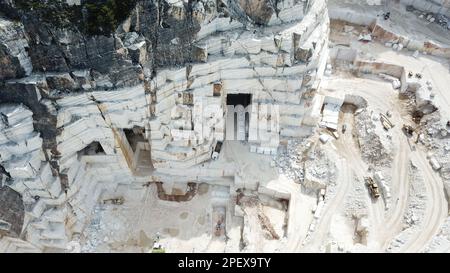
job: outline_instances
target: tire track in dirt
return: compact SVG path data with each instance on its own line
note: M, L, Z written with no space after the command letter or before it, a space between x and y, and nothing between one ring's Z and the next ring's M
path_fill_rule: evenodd
M401 252L418 252L424 248L425 246L438 231L441 225L446 219L448 212L447 202L445 198L442 180L434 170L432 170L423 153L419 152L414 152L412 155L412 161L423 173L424 180L426 189L427 199L426 213L421 226L415 233L416 236L411 239L402 247Z

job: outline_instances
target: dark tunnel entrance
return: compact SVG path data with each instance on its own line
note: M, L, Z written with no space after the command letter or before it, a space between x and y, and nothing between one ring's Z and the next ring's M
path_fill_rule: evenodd
M251 104L252 95L250 94L228 94L227 97L227 105L234 105L232 106L242 105L244 108Z

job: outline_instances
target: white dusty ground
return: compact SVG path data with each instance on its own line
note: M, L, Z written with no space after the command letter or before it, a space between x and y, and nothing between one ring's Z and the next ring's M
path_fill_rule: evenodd
M147 184L130 188L118 189L124 199L124 204L118 205L101 203L97 205L90 225L80 237L81 251L86 252L148 252L153 246L153 241L160 235L160 242L167 252L237 252L241 251L260 252L270 252L282 250L281 246L284 242L285 226L287 214L285 205L271 198L255 195L253 200L245 201L240 208L235 208L236 200L230 196L228 187L203 183L198 186L197 192L191 200L186 202L165 201L158 198L156 184ZM225 143L223 157L215 165L228 161L235 153L239 154L239 158L233 158L233 162L240 163L246 161L254 164L247 165L245 169L249 174L259 173L268 179L272 179L268 162L266 168L261 168L261 161L264 156L248 152L240 153L234 149L249 148L239 143ZM281 240L267 239L266 231L261 227L261 221L258 215L266 215L274 230ZM216 221L225 211L225 233L215 235L215 229ZM245 237L249 246L242 246L241 239L241 232L246 233ZM236 209L240 210L240 214L235 212ZM251 176L245 178L251 181ZM271 157L266 157L269 162ZM242 215L246 217L237 217Z
M260 195L261 203L266 199L275 204L262 206L262 212L270 221L273 229L281 239L268 239L269 229L261 229L261 220L258 216L258 205L251 205L247 202L243 209L236 205L236 197L231 197L226 204L226 236L214 236L214 197L218 191L229 195L228 188L209 185L206 193L198 194L189 202L169 202L156 199L155 186L132 189L125 195L126 202L122 205L98 205L96 217L85 234L86 242L82 247L82 251L148 251L151 240L158 231L161 236L160 241L168 252L247 251L314 252L318 251L395 252L449 251L448 204L445 194L443 178L430 166L427 146L415 142L416 136L408 138L402 130L403 123L415 126L411 118L410 101L399 98L399 90L394 88L389 78L375 74L353 74L343 67L333 67L331 73L323 79L319 93L325 97L344 99L348 94L365 100L363 107L345 104L341 107L338 126L339 139L330 138L326 144L320 143L319 136L328 133L325 128L318 128L312 137L290 142L270 164L270 157L243 152L245 146L238 143L224 145L224 159L218 160L239 165L245 180L277 181L293 186L287 210L278 202ZM361 59L404 66L405 70L422 73L424 81L431 81L434 94L433 103L439 109L441 118L449 117L450 101L449 83L450 75L448 59L422 54L414 57L411 51L395 51L376 41L365 43L358 41L356 33L338 33L334 30L331 41L338 44L344 40L353 49L358 50ZM382 197L377 200L371 199L363 178L379 172L384 178L389 195L383 187ZM383 129L379 115L387 113L395 126L388 131ZM325 187L326 191L323 207L317 210L319 188ZM345 133L340 133L343 123L348 127ZM245 192L245 198L252 198L252 192ZM315 182L308 183L312 172Z

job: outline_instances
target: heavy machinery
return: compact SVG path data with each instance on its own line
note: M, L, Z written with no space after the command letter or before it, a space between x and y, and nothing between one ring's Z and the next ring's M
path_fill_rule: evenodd
M417 133L417 137L415 141L416 145L418 143L422 134L420 132L421 127L422 129L422 125L415 128L414 128L410 125L404 124L402 128L402 130L408 138L411 138L415 132Z
M326 190L327 189L323 188L321 189L320 189L318 197L319 197L319 201L324 201L325 199Z
M404 124L402 128L404 132L408 137L412 137L413 136L413 132L415 131L413 127L409 125Z
M219 156L219 154L221 150L222 145L223 143L219 141L218 141L212 153L211 159L212 158L213 160L217 160Z
M379 198L380 196L380 192L377 183L370 177L366 177L364 178L367 186L368 186L371 196L375 199Z

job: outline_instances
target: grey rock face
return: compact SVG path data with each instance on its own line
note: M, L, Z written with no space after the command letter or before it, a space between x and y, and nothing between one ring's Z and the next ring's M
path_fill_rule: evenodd
M270 19L275 12L275 7L272 5L277 1L264 0L260 0L256 1L252 0L239 0L239 3L242 8L248 17L249 16L255 23L264 25L268 23Z
M27 52L28 45L23 26L20 24L0 18L0 80L23 77L29 75L32 70L32 64Z
M48 2L43 0L32 0L28 5L40 7L30 13L18 1L4 1L1 6L14 16L14 20L1 19L0 37L2 37L0 47L0 79L27 77L32 72L63 72L70 73L74 71L85 70L93 71L108 77L111 84L105 84L110 88L139 83L142 79L142 72L144 68L154 72L161 66L183 65L188 62L205 62L208 54L206 48L193 44L202 23L207 22L215 17L226 17L231 16L229 20L238 20L245 24L250 23L263 25L267 24L275 12L278 1L270 0L252 1L248 0L230 1L195 0L189 1L145 0L136 2L136 6L120 16L127 19L122 22L107 22L107 18L100 22L120 25L114 32L90 33L90 16L94 16L94 10L81 0L81 5L69 5L63 1ZM83 83L66 85L69 90L89 90L93 88L105 86L104 82L88 84L84 80ZM105 4L106 11L111 7ZM79 21L72 22L74 17ZM50 88L58 87L50 84Z
M24 206L21 195L10 188L6 186L0 187L0 236L5 235L14 237L18 237L21 232L24 219Z
M48 85L51 89L66 90L73 90L75 87L75 82L71 76L67 73L57 73L59 74L53 73L55 74L47 74L46 76L46 80Z

